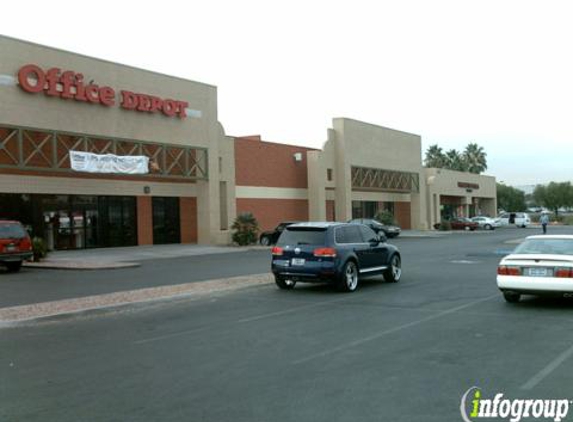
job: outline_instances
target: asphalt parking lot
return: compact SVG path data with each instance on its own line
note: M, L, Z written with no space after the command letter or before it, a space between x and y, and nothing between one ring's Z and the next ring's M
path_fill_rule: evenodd
M403 255L403 279L397 284L386 283L379 277L364 281L357 292L345 295L323 285L299 285L292 291L279 291L273 284L217 294L198 300L182 299L35 322L0 330L0 420L56 421L314 421L459 421L461 396L473 386L479 386L485 398L500 393L509 398L573 398L569 390L573 359L573 339L570 334L573 301L527 298L517 305L506 304L494 283L498 260L516 245L510 242L538 231L509 229L492 232L458 233L439 238L395 239ZM270 257L257 253L241 263L244 273L249 266L259 269ZM569 228L551 228L552 232L573 233Z

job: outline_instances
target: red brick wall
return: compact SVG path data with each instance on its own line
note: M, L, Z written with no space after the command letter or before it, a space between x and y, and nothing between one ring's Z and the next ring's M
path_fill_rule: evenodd
M306 152L313 150L309 148L265 142L258 137L251 137L247 138L235 138L236 186L256 186L302 188L307 188L307 167ZM293 155L299 151L302 155L302 161L296 162Z
M193 197L180 197L180 221L181 243L197 243L197 199Z
M149 196L137 196L137 215L138 245L153 245L153 234L152 211L152 198Z
M411 229L411 206L410 202L394 202L395 217L399 226L403 229Z
M308 200L274 199L245 199L237 198L237 214L244 212L252 212L258 221L261 231L270 230L274 228L281 221L308 221Z

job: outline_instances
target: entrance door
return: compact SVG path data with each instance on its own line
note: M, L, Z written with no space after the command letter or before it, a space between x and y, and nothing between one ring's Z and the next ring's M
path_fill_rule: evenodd
M153 244L161 244L180 243L180 226L179 203L179 198L175 197L152 197L153 221Z
M98 203L99 213L98 220L99 228L98 233L101 233L103 246L133 246L137 244L136 224L136 206L134 197L106 196L108 197L100 197Z

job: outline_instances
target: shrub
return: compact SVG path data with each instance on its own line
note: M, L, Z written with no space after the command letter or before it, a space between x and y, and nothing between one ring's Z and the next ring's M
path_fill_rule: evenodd
M391 212L387 211L378 211L374 217L374 219L386 225L394 225L395 223L394 215Z
M43 238L38 237L34 237L32 240L33 260L38 263L42 259L46 257L48 253L48 249L46 243Z
M440 223L439 230L442 231L448 231L452 230L451 225L452 224L448 221L443 221Z
M233 224L231 228L234 231L232 235L232 240L236 243L241 246L252 244L257 242L257 236L259 229L258 223L256 219L252 213L248 212L249 213L243 213L238 215Z
M570 215L563 218L563 224L568 225L573 225L573 215Z

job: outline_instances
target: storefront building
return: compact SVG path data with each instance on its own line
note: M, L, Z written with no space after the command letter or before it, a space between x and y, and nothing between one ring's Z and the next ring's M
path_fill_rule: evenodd
M221 204L234 204L234 183L233 142L226 138L217 118L216 87L129 67L5 37L0 38L0 217L21 220L37 235L45 238L52 249L175 243L226 243L229 221L235 213L232 209L221 209ZM143 156L149 159L150 172L142 175L81 173L70 169L70 155L73 151L122 156ZM222 198L221 191L228 193Z
M342 221L360 217L369 218L381 209L392 213L403 229L427 229L446 215L496 214L495 178L422 167L421 137L412 134L345 118L334 119L323 148L315 149L263 141L259 136L229 137L218 120L216 87L0 36L0 181L0 219L20 219L35 236L43 237L51 249L66 249L180 243L229 244L231 237L230 227L239 213L252 211L264 231L283 221L325 220Z

